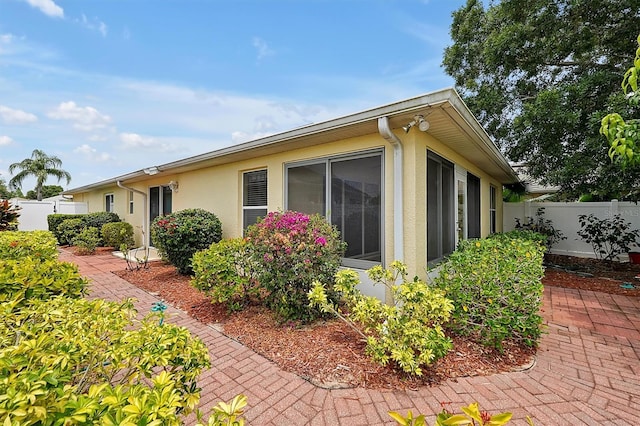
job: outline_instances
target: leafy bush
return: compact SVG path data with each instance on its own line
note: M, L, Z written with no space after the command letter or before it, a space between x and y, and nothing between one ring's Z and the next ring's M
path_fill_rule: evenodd
M235 239L225 239L211 245L208 249L195 253L192 260L194 275L191 284L211 297L213 302L226 303L228 311L236 311L242 309L249 301L251 297L258 295L259 291L255 277L256 265L251 256L251 247L245 239L237 238Z
M81 297L84 293L89 282L79 274L77 266L66 262L60 262L54 259L44 260L26 257L18 260L0 260L0 302L5 302L16 300L21 304L20 300L41 299L45 300L57 295L63 295L68 297L77 298Z
M86 227L85 222L80 218L74 218L72 219L66 219L61 222L58 226L57 231L57 238L60 245L73 245L73 239L83 231Z
M544 247L535 241L503 238L490 238L481 240L471 240L462 242L459 247L441 266L440 273L434 281L434 285L444 290L455 306L451 321L447 326L460 335L472 335L481 343L501 349L503 341L508 340L520 341L530 346L535 346L542 332L541 328L542 318L539 313L542 301L543 286L541 282L544 272L543 265Z
M56 244L58 243L52 233L48 231L8 231L0 233L0 260L19 260L28 257L38 260L45 260L56 259L58 255Z
M254 260L259 266L256 272L260 286L268 291L266 302L281 320L294 320L311 321L321 316L322 312L319 308L310 306L307 295L315 280L325 283L330 283L339 266L346 246L340 239L337 229L327 222L325 218L319 215L310 216L294 211L272 212L246 230L246 237L253 247L252 254ZM334 301L337 296L330 287L327 291L330 299Z
M455 414L449 411L445 406L447 403L441 402L443 409L436 417L434 426L463 425L492 426L498 426L508 424L512 417L512 412L505 412L493 415L485 411L481 410L477 402L472 403L465 407L461 407L462 414ZM400 426L427 426L425 416L421 414L414 418L410 409L406 417L396 412L392 411L388 413ZM531 419L527 417L529 425L533 426Z
M20 207L11 205L8 200L0 200L0 231L13 231L17 230Z
M367 271L368 276L376 283L381 283L391 290L394 300L394 306L386 305L375 297L362 295L356 287L359 283L359 276L354 270L342 270L337 272L334 287L343 297L344 309L329 301L325 288L319 281L315 281L312 289L309 293L310 303L320 308L324 311L334 313L362 335L367 344L366 351L376 362L387 365L390 360L394 362L405 372L421 376L423 366L428 366L445 355L452 347L452 342L445 336L442 325L449 320L453 306L452 302L445 297L442 290L431 288L425 283L416 279L407 282L406 266L396 260L388 270L378 266ZM403 281L397 286L398 278Z
M591 245L597 258L605 260L612 261L617 255L629 252L632 245L635 245L640 237L640 230L630 230L631 224L627 222L618 214L610 218L600 219L591 214L589 215L579 215L578 218L581 228L577 233L583 240Z
M45 301L37 301L19 309L9 304L0 304L0 357L3 361L0 376L0 418L5 418L5 424L23 425L92 424L144 424L183 425L182 416L193 410L200 398L196 380L201 371L210 366L207 347L184 328L168 324L159 325L157 313L147 316L139 323L135 322L136 313L130 301L122 303L58 297Z
M128 248L132 248L135 244L133 236L134 231L132 225L127 222L111 222L103 225L101 229L101 233L103 242L106 247L112 247L120 249L123 244Z
M497 233L489 235L487 238L510 240L520 240L531 241L546 247L548 240L547 235L536 232L531 230L523 229L514 229L514 230L502 233Z
M552 246L561 240L566 239L566 238L560 230L555 229L551 220L544 218L544 206L537 209L535 218L530 217L526 217L524 222L522 224L519 218L515 218L516 223L515 230L519 230L532 231L546 236L546 240L545 244L547 251L551 249Z
M100 243L101 239L99 230L94 227L87 227L82 230L78 235L74 237L71 244L77 247L77 254L84 255L94 253L96 248Z
M81 219L87 215L83 214L51 214L47 216L48 230L53 233L59 244L65 245L69 243L64 244L59 241L61 241L61 237L60 233L58 229L59 225L65 220L70 219Z
M155 218L151 226L151 235L154 243L160 254L176 267L180 274L192 274L191 262L195 252L208 248L213 243L221 241L222 229L220 221L215 214L202 209L188 209Z
M87 227L94 227L101 231L103 225L107 223L112 223L121 222L120 217L116 213L112 212L93 212L82 216L83 221Z

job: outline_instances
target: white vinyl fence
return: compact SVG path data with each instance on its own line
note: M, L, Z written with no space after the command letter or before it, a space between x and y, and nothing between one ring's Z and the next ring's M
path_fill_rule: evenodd
M551 221L554 228L561 231L566 238L556 243L551 249L551 253L585 257L595 257L592 247L581 239L577 233L580 228L577 216L593 214L600 219L611 218L618 214L627 222L631 223L631 229L640 229L640 205L632 202L619 202L615 200L609 202L575 202L571 203L526 201L519 203L504 203L503 227L505 232L515 229L515 218L519 218L522 224L527 216L535 219L538 208L544 208L543 217ZM619 260L626 261L628 256L622 255Z
M35 230L48 230L47 216L54 213L65 214L81 214L88 213L88 208L87 203L55 200L45 200L41 201L33 200L24 200L14 199L10 200L12 205L21 207L20 213L18 229L22 231Z

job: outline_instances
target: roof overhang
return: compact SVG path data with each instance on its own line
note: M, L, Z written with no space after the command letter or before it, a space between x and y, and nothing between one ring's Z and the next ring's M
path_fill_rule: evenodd
M442 90L323 122L309 125L258 139L164 164L154 166L159 173L183 173L189 171L282 152L302 147L318 145L374 133L378 133L377 118L387 116L391 129L398 129L410 122L416 114L428 115L428 120L432 124L428 132L502 183L514 183L519 179L511 167L454 89L448 88ZM130 183L148 179L149 175L145 171L152 167L148 167L131 173L65 191L64 195L85 192L102 187L114 185L119 181Z

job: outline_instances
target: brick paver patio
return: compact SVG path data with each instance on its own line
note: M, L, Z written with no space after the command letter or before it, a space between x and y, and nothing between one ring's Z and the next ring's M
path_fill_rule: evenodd
M451 402L454 409L478 400L482 409L492 412L511 411L514 415L511 424L524 425L528 414L536 425L636 425L640 411L640 299L582 290L547 287L544 294L543 314L549 330L542 339L535 366L526 371L452 380L437 386L405 391L354 389L329 390L317 387L294 374L280 370L277 365L216 330L193 319L184 312L171 307L167 311L167 320L188 328L209 346L212 368L202 374L199 383L202 388L201 409L206 412L220 400L228 400L239 393L247 394L249 402L246 417L250 425L394 425L386 413L391 410L403 413L410 410L428 415L428 424L432 424L434 415L441 410L440 401ZM137 298L136 306L140 312L148 312L158 298L130 284L110 272L125 268L124 260L108 255L78 257L62 251L60 259L78 264L82 274L91 280L89 297L120 301L126 298Z

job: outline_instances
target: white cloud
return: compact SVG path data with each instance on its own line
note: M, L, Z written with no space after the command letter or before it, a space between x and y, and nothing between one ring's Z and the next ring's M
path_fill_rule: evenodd
M138 149L151 150L159 152L169 152L175 149L173 145L162 142L160 139L148 136L144 136L136 133L120 133L120 139L123 144L125 149Z
M20 110L14 109L0 104L0 117L2 121L8 124L21 124L33 122L37 121L37 117L33 114Z
M97 31L101 33L103 37L107 36L108 29L107 25L103 22L96 18L89 20L83 13L78 21L81 25L88 29L93 31Z
M8 136L2 135L0 135L0 146L6 146L11 144L14 142L13 139Z
M257 52L257 59L260 60L266 57L274 55L275 51L268 46L267 42L262 39L258 37L254 37L252 44L256 48Z
M93 161L101 162L105 162L114 159L110 154L102 152L102 153L99 152L94 148L87 144L83 144L72 151L75 153L80 154Z
M60 18L64 17L64 13L63 9L59 6L52 0L24 0L31 6L38 9L45 14L49 16L54 17Z
M96 109L90 106L82 107L78 106L74 101L62 102L55 110L48 113L48 117L59 120L66 120L74 122L73 127L79 130L86 131L93 131L107 127L111 122L111 117L101 113Z

